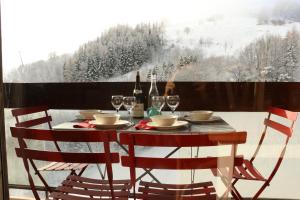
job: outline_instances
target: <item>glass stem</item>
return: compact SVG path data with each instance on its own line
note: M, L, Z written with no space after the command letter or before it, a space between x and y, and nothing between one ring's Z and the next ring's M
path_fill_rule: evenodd
M130 121L131 125L133 123L132 119L133 120L131 113L131 110L127 111L129 112Z

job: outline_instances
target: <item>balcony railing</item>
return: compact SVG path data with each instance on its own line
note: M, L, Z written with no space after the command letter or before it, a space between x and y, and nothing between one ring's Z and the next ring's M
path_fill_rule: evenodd
M223 82L175 82L174 88L166 90L166 82L159 82L158 87L160 94L171 93L175 93L181 96L181 103L177 110L184 110L209 109L217 111L265 111L270 105L275 106L296 111L300 111L300 83L292 82ZM131 95L135 84L131 82L124 82L120 83L114 82L99 82L95 83L4 83L4 108L11 108L41 105L47 105L53 109L77 109L96 108L105 110L112 109L110 101L111 96L116 94ZM151 83L142 83L143 90L146 95L146 100L149 89Z

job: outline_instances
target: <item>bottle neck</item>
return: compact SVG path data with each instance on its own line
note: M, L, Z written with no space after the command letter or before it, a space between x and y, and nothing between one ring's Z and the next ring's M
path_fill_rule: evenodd
M137 73L135 85L135 90L141 90L140 78L139 73Z
M151 84L149 92L148 101L148 108L152 107L152 97L154 96L158 96L159 94L157 87L156 81L156 77L151 77Z
M156 82L157 82L156 78L157 77L153 76L151 78L151 87L153 88L157 88Z
M149 92L150 97L149 95L150 99L151 97L152 96L158 96L159 94L157 86L156 78L151 78L151 84Z

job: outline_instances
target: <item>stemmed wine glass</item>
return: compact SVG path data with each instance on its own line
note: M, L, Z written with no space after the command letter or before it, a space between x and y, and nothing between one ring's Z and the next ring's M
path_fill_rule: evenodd
M180 100L179 95L170 95L172 96L167 96L166 101L169 108L171 109L173 115L175 111L179 104Z
M123 104L123 96L121 95L115 95L113 96L112 97L111 102L113 107L117 110L117 112L118 114L119 110Z
M131 113L132 110L136 104L136 97L132 96L126 96L128 97L124 97L123 100L123 104L126 110L127 110L130 117L130 121L132 122L132 118Z
M160 112L161 112L161 111L165 104L165 97L163 96L153 96L152 99L152 106Z

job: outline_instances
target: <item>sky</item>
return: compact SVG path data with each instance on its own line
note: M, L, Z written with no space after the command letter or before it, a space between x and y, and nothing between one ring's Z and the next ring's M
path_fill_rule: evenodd
M260 9L260 7L272 5L278 0L150 0L46 0L2 0L2 28L3 50L3 67L4 74L21 65L21 57L25 64L48 58L49 54L54 52L59 55L65 53L72 53L82 44L95 39L104 31L110 27L119 24L125 24L133 26L142 22L174 22L187 21L192 19L196 20L209 17L217 14L228 15L240 15L251 11Z

